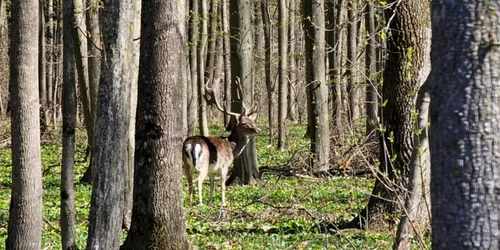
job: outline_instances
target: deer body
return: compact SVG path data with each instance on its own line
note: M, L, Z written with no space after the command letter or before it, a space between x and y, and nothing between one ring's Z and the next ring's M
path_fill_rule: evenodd
M192 204L193 186L193 173L199 174L197 180L199 204L202 204L202 186L204 179L208 176L210 179L210 199L213 198L215 175L221 175L222 205L225 206L225 183L229 167L235 158L239 156L250 140L250 137L260 132L260 130L254 123L256 116L252 115L248 116L244 115L240 115L237 122L232 131L230 136L226 137L222 136L193 136L186 139L183 145L183 166L188 182L190 204Z

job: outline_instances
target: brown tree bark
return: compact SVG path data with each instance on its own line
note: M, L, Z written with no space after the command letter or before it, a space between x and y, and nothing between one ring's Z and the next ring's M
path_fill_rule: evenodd
M311 152L314 156L312 160L312 166L315 171L320 172L328 170L330 149L328 101L328 90L326 84L325 73L325 23L324 0L313 0L312 5L304 1L303 4L303 23L305 31L306 69L306 83L308 86L308 100L310 113L308 115L308 128L311 141Z
M500 4L495 1L432 1L432 27L431 118L430 137L431 155L432 249L500 249L499 239L500 231L498 219L500 215L499 196L500 185L499 178L500 154L500 110L498 106L500 100L498 67L500 68L498 40L500 33L499 27L500 17Z
M115 249L119 248L124 206L125 177L128 160L128 138L130 115L131 62L132 58L132 36L135 11L134 0L108 0L104 2L105 10L103 14L103 39L105 51L105 57L104 66L101 72L96 129L95 151L92 157L92 164L96 167L93 176L93 187L89 220L89 232L87 242L87 249Z
M42 175L41 166L39 109L34 107L39 107L38 84L38 72L39 68L38 57L39 41L38 37L39 29L39 0L13 0L11 5L10 60L10 82L12 113L11 112L12 136L12 181L6 249L41 249L42 211Z
M153 39L141 39L140 66L139 78L141 83L138 88L138 106L137 111L136 138L134 202L133 215L131 228L122 249L189 249L184 216L182 188L182 174L179 165L182 157L181 152L182 144L185 134L182 116L182 92L186 91L182 78L184 51L186 41L184 24L185 20L185 6L183 1L142 1L142 16L141 37L148 37Z

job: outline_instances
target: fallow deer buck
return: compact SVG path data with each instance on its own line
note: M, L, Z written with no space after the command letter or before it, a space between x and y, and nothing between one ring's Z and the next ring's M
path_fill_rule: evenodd
M190 206L192 205L193 187L193 173L198 173L197 183L198 187L199 204L202 204L202 185L204 180L208 175L210 179L210 198L212 201L213 195L215 174L220 175L222 195L222 205L226 206L225 197L225 183L229 167L235 158L240 155L252 137L261 131L255 123L256 117L255 111L251 108L250 110L246 108L242 99L242 114L230 112L226 105L223 109L218 101L217 94L213 87L211 89L206 84L205 91L205 98L209 104L213 105L219 110L225 114L235 116L236 122L229 136L193 136L186 139L183 144L183 167L188 181ZM241 97L243 93L239 80L235 82Z

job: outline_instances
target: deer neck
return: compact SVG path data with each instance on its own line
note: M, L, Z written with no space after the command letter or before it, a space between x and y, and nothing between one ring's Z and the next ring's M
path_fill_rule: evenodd
M247 136L241 133L237 127L235 126L232 131L228 139L232 144L233 142L235 146L233 150L233 154L234 158L238 157L243 151L250 140L250 137Z

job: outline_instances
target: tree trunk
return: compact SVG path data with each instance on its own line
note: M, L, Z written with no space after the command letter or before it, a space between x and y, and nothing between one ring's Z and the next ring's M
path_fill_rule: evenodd
M42 211L42 177L41 166L39 109L34 107L39 107L38 84L38 57L39 41L38 37L39 27L39 0L13 0L11 4L10 60L10 82L12 111L11 118L12 129L11 133L12 141L12 183L6 249L41 249Z
M303 24L305 29L306 71L306 82L308 85L309 104L310 110L308 122L308 127L311 139L311 152L314 156L312 160L312 167L314 171L321 172L328 170L330 147L329 136L328 91L325 76L325 25L324 4L324 0L315 0L312 5L303 1Z
M278 36L279 64L278 68L279 76L279 84L278 99L279 103L278 114L278 149L283 150L287 150L288 146L287 137L287 130L286 117L288 108L287 105L288 84L287 77L287 47L288 43L287 38L287 14L286 10L287 6L286 0L278 0Z
M190 9L189 36L190 52L189 56L191 87L192 92L188 92L190 101L189 104L189 108L190 112L188 122L188 134L193 134L196 126L196 121L198 117L198 95L198 64L197 60L198 54L197 46L199 37L198 16L199 10L199 4L198 0L190 0Z
M221 0L221 14L222 18L223 40L223 45L224 77L224 98L226 107L229 107L231 103L231 89L230 91L231 83L231 51L230 44L229 23L229 19L228 10L229 8L227 0ZM230 120L230 116L226 114L224 116L224 126L229 129Z
M199 40L197 44L198 46L197 58L198 68L198 118L199 124L200 134L204 136L208 136L209 134L208 128L207 111L207 106L206 102L204 98L205 88L204 90L206 80L204 76L205 72L205 64L206 48L208 32L208 26L207 21L208 13L207 4L207 0L199 0L201 14L200 12L201 25L200 29L201 29Z
M139 75L141 83L138 88L138 101L136 133L137 144L135 158L134 204L131 228L122 249L189 249L184 216L182 188L182 174L180 169L182 141L185 134L182 116L182 92L186 91L185 84L178 84L183 81L182 77L184 50L186 41L184 24L185 18L183 1L166 2L162 1L142 1L142 16L141 37L148 37L153 39L141 39L140 70Z
M331 86L330 90L332 101L332 116L334 120L333 125L333 133L335 134L335 138L340 138L342 134L343 119L342 110L342 94L341 69L342 45L341 41L342 35L342 30L340 22L343 14L341 12L344 0L340 0L336 2L331 1L327 2L328 15L327 18L329 28L327 34L328 35L327 40L329 47L330 53L328 54L329 66L328 72Z
M63 49L63 96L62 105L63 115L62 144L63 148L62 152L61 181L61 210L60 219L61 229L62 249L77 249L76 244L76 232L75 219L76 213L75 204L74 175L75 151L76 113L77 104L75 78L75 44L73 35L75 18L74 11L74 1L64 1L63 6L63 29L64 34Z
M92 147L94 138L92 129L93 127L91 116L91 105L89 84L87 42L87 38L83 32L87 30L84 12L86 8L83 0L74 0L74 13L73 34L75 46L75 57L79 88L80 100L82 104L84 119L84 123L86 128L89 145Z
M416 108L418 109L417 127L415 129L420 133L415 133L413 139L414 148L413 149L410 164L410 169L408 191L403 211L398 228L396 237L394 242L393 249L403 250L407 250L411 249L412 236L415 233L418 238L421 247L425 249L425 243L423 239L422 234L428 230L430 222L430 191L429 187L430 175L430 157L428 137L430 95L429 86L429 79L420 89L417 98Z
M45 8L43 3L40 3L39 6L39 45L40 47L38 53L39 53L39 57L38 61L39 65L39 94L40 104L43 108L46 104L46 77L45 79L46 71L46 63L45 56L46 52L45 29ZM43 121L44 123L47 121Z
M402 207L402 202L391 202L406 200L406 191L408 187L409 169L413 147L414 122L412 118L417 91L426 78L429 69L428 62L429 35L429 8L428 1L420 0L389 3L391 7L388 11L387 16L394 16L389 25L390 34L387 43L388 55L382 92L382 100L385 104L381 112L381 122L384 129L381 134L380 155L380 165L379 172L367 206L349 223L343 226L362 228L392 226Z
M8 46L8 31L7 18L5 6L5 0L0 0L0 61L2 62L0 65L0 116L6 115L6 107L9 99L8 94L9 69Z
M130 116L128 136L128 144L127 159L128 159L125 177L125 190L124 194L125 200L125 205L123 217L123 228L128 231L130 227L132 217L133 199L134 164L135 138L135 126L136 116L137 100L139 64L140 40L135 41L135 38L140 37L141 17L141 1L135 1L134 27L132 37L134 38L132 54L131 73L130 109Z
M209 81L213 81L214 78L215 64L217 54L216 47L217 36L218 4L217 0L211 0L210 9L210 14L207 13L205 19L210 20L209 26L208 41L208 46L206 62L205 74L205 78L209 80Z
M347 2L347 13L348 17L347 32L347 51L346 74L347 79L348 109L348 117L350 125L351 126L355 125L352 123L356 121L360 118L360 109L358 104L359 98L357 79L357 40L357 0L351 0Z
M88 139L88 154L91 159L94 152L94 147L97 113L97 104L99 83L102 61L102 36L100 29L99 13L100 9L99 2L96 0L87 0L86 4L88 9L86 12L86 23L88 35L87 41L88 65L88 89L90 100L90 124L86 123L86 128ZM90 163L86 171L80 180L83 183L92 183L92 172L95 170L91 160Z
M367 33L368 37L367 38L365 55L366 85L366 134L369 136L375 136L377 132L378 126L377 122L378 118L378 80L376 68L376 36L377 36L376 32L375 15L374 8L375 2L372 0L367 0L365 8L365 20Z
M498 219L500 215L499 199L500 127L498 122L500 118L499 99L500 95L498 70L500 66L498 40L500 33L498 24L500 20L500 5L495 1L486 1L473 0L460 2L450 1L432 1L432 27L431 120L430 137L432 173L431 181L432 219L432 249L500 249Z
M253 98L253 74L252 70L253 64L253 47L251 14L252 6L250 2L245 0L231 0L230 5L230 11L231 59L231 74L233 78L233 83L240 79L243 90L243 94L240 100L237 99L238 95L236 85L233 84L231 94L233 99L232 107L232 111L238 112L242 112L242 101L251 106ZM238 179L243 184L252 184L258 181L258 166L254 140L252 138L249 143L239 157L235 159L233 172L227 181L227 185L230 185L234 180Z
M297 77L296 56L297 58L296 45L296 38L295 31L296 25L295 21L296 15L296 2L299 0L288 0L289 5L288 6L289 11L288 12L288 54L289 52L288 61L289 66L288 69L288 101L287 120L294 122L297 120L297 96L296 89L298 81Z
M270 21L269 6L269 0L261 0L261 6L263 22L264 29L265 51L265 78L267 91L268 107L268 123L269 131L268 144L272 145L274 134L274 86L272 79L271 71L272 57L271 59L272 51L271 45L272 43L272 25Z
M128 163L128 138L130 115L131 62L132 58L132 42L133 22L135 13L133 0L111 0L104 2L105 10L103 14L103 29L105 53L105 64L101 73L96 130L95 153L92 157L92 162L96 170L93 177L93 188L89 221L89 232L87 242L87 249L118 249L120 242L120 235L122 224L124 203L125 179L126 168Z

